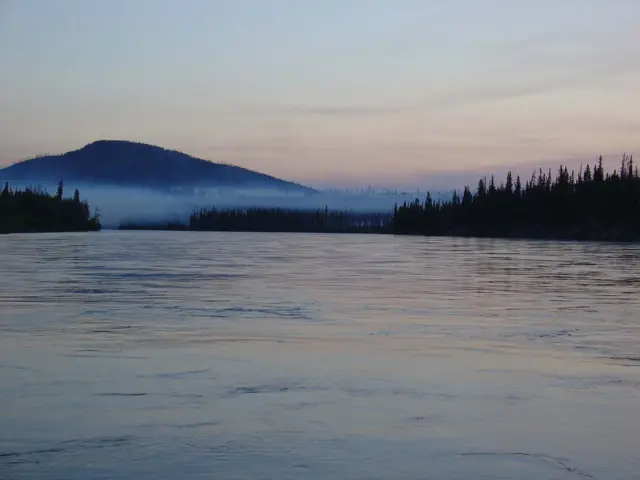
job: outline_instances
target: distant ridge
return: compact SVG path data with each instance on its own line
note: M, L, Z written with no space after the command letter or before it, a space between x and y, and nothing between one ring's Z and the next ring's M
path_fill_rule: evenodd
M38 157L19 162L0 170L0 180L14 182L55 182L62 181L110 185L165 188L172 187L232 187L275 188L286 191L313 192L311 188L237 166L212 162L194 157L181 152L143 143L118 140L99 140L73 151L58 155Z

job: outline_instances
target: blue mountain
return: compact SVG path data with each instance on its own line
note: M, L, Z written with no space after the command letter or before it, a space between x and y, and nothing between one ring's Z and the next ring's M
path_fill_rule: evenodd
M43 156L19 162L0 170L0 181L27 183L51 183L60 181L99 185L109 185L160 188L178 187L191 188L220 187L267 188L298 192L314 192L310 188L265 174L232 165L217 163L197 158L178 151L170 150L148 144L116 140L101 140L88 144L82 148L59 155Z

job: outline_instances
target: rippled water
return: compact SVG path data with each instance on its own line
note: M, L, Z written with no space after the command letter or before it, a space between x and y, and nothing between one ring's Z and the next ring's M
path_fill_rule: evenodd
M631 245L487 240L402 238L384 236L118 232L0 236L0 478L95 479L143 478L306 479L640 479L640 247Z

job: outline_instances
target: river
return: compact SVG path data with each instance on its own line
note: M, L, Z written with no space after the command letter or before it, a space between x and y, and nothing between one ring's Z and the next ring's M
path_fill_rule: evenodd
M5 479L391 479L640 479L640 245L351 235L103 231L96 233L0 236L0 478Z

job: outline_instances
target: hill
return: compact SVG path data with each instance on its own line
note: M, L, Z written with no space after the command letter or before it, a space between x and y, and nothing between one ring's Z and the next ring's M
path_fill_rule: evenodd
M101 140L89 144L80 149L59 155L38 157L20 162L0 170L0 180L12 182L39 182L50 183L59 181L109 185L161 188L178 187L227 187L270 188L287 191L308 192L314 191L307 187L243 168L231 165L216 163L194 157L178 151L170 150L148 144L115 140Z

